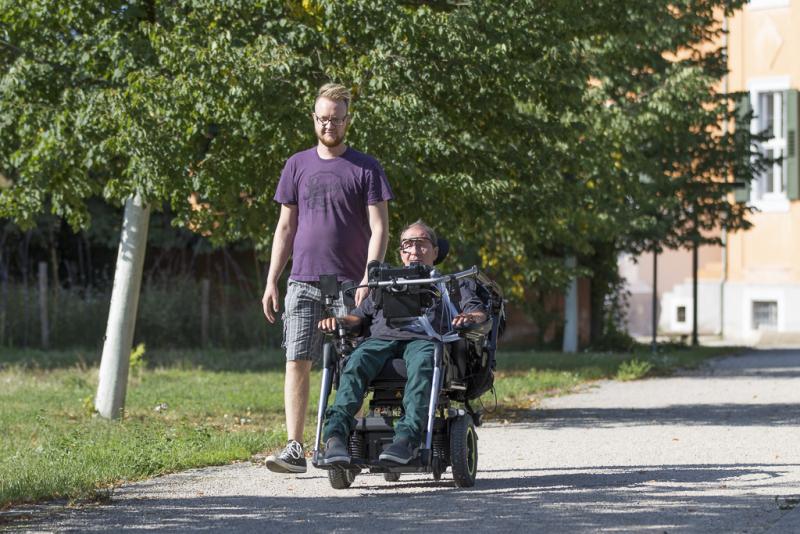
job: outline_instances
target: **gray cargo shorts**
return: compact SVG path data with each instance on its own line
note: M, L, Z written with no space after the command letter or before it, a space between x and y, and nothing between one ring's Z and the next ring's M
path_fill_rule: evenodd
M320 361L325 337L323 332L317 328L317 323L325 317L321 291L316 282L305 282L289 279L284 303L283 324L283 339L282 346L286 351L286 359L290 361L299 360ZM351 309L344 305L340 294L334 305L336 316L348 314Z

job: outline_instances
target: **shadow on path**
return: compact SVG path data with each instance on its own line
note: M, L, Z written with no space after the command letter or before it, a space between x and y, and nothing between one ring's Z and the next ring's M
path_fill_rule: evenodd
M432 482L413 479L390 485L381 484L362 486L325 498L271 497L208 497L153 499L121 498L108 505L70 511L58 520L58 530L91 532L123 529L128 532L172 531L299 532L314 530L357 531L369 525L371 531L420 530L434 529L443 532L463 532L479 522L498 532L528 530L535 525L537 531L590 532L613 526L627 530L641 530L664 524L664 510L671 510L669 530L701 531L705 525L723 522L738 511L760 507L773 512L778 506L771 497L751 495L726 495L708 489L722 489L732 480L745 480L754 487L769 485L778 495L782 488L773 481L785 470L796 469L796 465L763 466L747 464L693 465L604 467L601 472L591 469L570 469L567 473L530 470L495 470L490 472L508 474L499 478L479 479L473 489L457 489L449 482Z
M746 353L737 356L721 358L710 362L698 369L680 374L681 378L692 378L703 379L711 377L774 378L800 378L800 349L755 349Z
M747 426L794 426L798 424L797 414L800 413L800 404L768 404L754 405L730 403L731 404L681 404L667 407L647 408L586 408L542 409L534 411L534 420L521 426L544 428L560 428L564 427L583 428L593 428L629 426L665 425L742 427Z

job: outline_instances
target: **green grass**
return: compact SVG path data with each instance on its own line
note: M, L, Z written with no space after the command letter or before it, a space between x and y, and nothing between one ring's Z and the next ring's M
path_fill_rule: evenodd
M15 502L34 501L52 497L91 498L96 490L123 480L132 480L201 465L220 464L249 457L255 453L275 447L286 438L283 423L283 363L281 353L170 352L147 354L143 358L160 366L131 374L124 420L109 422L93 416L93 399L97 383L97 367L85 365L90 358L79 351L57 352L2 352L0 356L0 474L0 507ZM256 371L231 371L235 367L252 366Z
M193 467L220 464L251 458L253 454L277 448L285 439L283 420L283 356L278 351L146 351L137 370L131 373L124 419L112 423L93 416L93 398L97 384L97 354L93 351L45 351L0 349L0 507L58 497L73 499L95 498L97 491L126 480L134 480ZM499 353L496 382L499 407L486 418L519 416L543 395L561 394L589 381L605 378L637 378L669 373L675 367L691 367L710 357L733 352L729 349L674 349L651 356L648 350L631 354L595 353L564 354L553 352L516 351ZM311 399L306 437L312 437L320 376L317 371L312 376ZM489 393L482 400L489 409L494 399Z

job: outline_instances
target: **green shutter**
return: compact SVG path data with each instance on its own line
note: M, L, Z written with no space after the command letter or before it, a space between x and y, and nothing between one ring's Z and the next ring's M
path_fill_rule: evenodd
M749 118L752 110L749 93L745 93L740 96L737 108L735 129L746 129L749 133L750 127L750 122ZM734 188L734 198L736 202L748 202L750 197L751 188L749 180L741 187ZM749 153L743 157L750 158Z
M788 198L794 200L800 199L800 138L798 135L798 114L800 110L798 99L798 91L794 89L784 91L783 99L785 103L784 110L784 123L786 126L786 150L783 155L784 157L783 169L785 174L786 188Z

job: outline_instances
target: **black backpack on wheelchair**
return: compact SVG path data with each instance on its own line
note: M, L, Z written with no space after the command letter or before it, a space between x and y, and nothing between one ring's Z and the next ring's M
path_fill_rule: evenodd
M377 264L369 269L369 285L386 313L409 317L421 314L421 308L426 304L424 294L419 288L437 286L439 295L449 299L463 277L475 280L476 292L483 302L488 319L435 341L433 382L428 409L428 417L425 435L417 457L406 465L388 465L378 460L383 448L392 443L394 422L402 415L402 401L406 375L405 362L401 359L389 360L367 389L373 393L368 408L358 419L347 443L352 462L345 467L325 465L320 447L322 426L330 392L335 387L347 356L356 344L342 327L324 346L322 382L312 462L315 467L327 469L332 487L339 489L348 488L360 472L382 473L387 481L397 481L403 472L428 472L438 481L450 466L456 487L472 487L476 480L478 453L476 427L481 425L481 412L469 404L493 387L496 345L505 322L502 292L498 286L475 267L453 275L441 275L433 269L418 265L409 267L394 268ZM320 284L327 309L332 311L332 303L340 292L335 277L322 277Z

